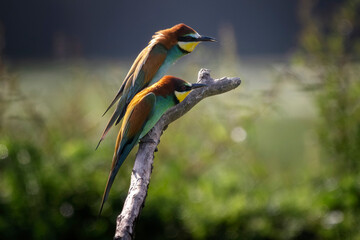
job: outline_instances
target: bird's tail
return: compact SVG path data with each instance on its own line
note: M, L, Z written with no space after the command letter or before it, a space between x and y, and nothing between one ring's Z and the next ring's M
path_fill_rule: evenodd
M122 96L125 85L124 83L123 83L118 92L110 104L106 110L103 114L102 116L104 116L108 111L116 102L119 98L120 97Z
M115 123L116 121L116 124L120 122L124 115L126 108L125 100L124 97L121 97L117 106L108 123L104 130L100 139L97 145L95 151L99 146L100 144L107 134L108 132Z
M114 180L119 168L115 169L114 169L110 172L109 176L104 193L102 199L100 210L98 215L100 216L105 202L106 202L107 199L112 185L114 181Z
M112 169L110 172L107 183L105 189L102 199L101 206L99 212L99 216L100 216L105 202L106 202L107 199L111 188L115 178L122 164L126 158L128 154L116 154L114 157L113 162ZM119 159L118 157L119 155Z
M115 178L121 166L126 158L128 154L121 154L123 153L123 149L121 145L120 144L122 133L120 130L119 132L116 143L114 156L113 157L111 169L106 185L101 204L98 217L101 214L104 204L106 201Z

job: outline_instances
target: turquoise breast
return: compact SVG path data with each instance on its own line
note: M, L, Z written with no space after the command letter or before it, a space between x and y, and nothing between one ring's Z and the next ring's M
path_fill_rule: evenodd
M160 96L156 96L156 100L153 110L140 135L139 138L140 139L146 135L159 120L164 113L173 106L175 105L175 103L173 99L173 96L168 96L164 98L165 97Z
M151 85L155 83L161 79L165 74L168 70L171 65L178 59L183 56L187 54L183 52L182 52L178 46L179 45L176 45L170 49L167 54L167 56L164 61L163 63L151 81L149 85Z

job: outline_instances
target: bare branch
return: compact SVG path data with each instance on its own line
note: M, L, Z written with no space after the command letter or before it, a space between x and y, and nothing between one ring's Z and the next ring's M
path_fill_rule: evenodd
M168 110L161 118L157 124L153 128L140 142L139 148L136 157L131 177L131 181L128 194L121 213L117 218L117 225L114 239L130 240L133 239L134 235L135 222L139 215L142 208L143 208L150 180L150 176L152 171L152 166L155 152L164 128L169 124L183 115L187 112L200 101L205 98L210 96L224 93L238 87L241 83L240 78L229 78L225 77L220 79L215 80L210 77L210 71L206 69L200 69L198 76L198 82L207 84L207 86L202 88L196 89L189 94L184 101Z

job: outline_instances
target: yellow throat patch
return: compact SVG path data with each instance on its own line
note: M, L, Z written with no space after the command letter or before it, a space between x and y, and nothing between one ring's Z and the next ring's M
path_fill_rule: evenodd
M192 52L199 43L200 42L183 42L179 41L178 43L179 47L188 52Z
M179 102L182 102L188 95L191 91L183 92L181 92L175 91L175 95Z

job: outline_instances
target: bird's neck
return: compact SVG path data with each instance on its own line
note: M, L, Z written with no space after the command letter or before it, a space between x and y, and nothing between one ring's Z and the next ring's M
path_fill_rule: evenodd
M171 65L178 59L183 56L187 54L188 53L183 51L177 46L179 45L176 45L174 46L168 50L167 55L163 63L151 81L149 85L151 85L155 83L161 79L165 74L168 70Z
M158 95L156 95L156 104L155 108L152 113L151 116L146 123L140 135L139 139L140 139L148 133L159 120L164 113L170 108L176 104L174 101L174 97L170 95L166 96Z

